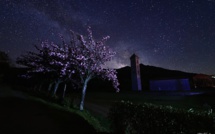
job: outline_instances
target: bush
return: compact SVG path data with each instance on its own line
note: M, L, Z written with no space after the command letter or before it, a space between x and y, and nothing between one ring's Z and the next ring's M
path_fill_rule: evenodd
M131 102L127 102L121 101L122 102L115 103L111 109L110 108L109 118L111 122L111 126L115 133L122 133L120 134L127 133L138 134L142 133L149 134L165 134L169 133L174 134L187 134L206 133L210 133L214 132L213 123L213 118L212 114L208 114L207 112L199 112L191 110L187 111L186 110L173 108L169 106L159 106L151 104L147 104L147 103L141 105L135 104Z

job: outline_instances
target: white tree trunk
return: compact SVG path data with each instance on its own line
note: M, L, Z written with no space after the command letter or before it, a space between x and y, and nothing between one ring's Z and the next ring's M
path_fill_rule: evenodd
M64 88L62 98L64 99L67 86L65 83Z
M84 110L84 103L85 97L87 86L88 81L85 81L82 89L82 93L80 105L80 109L81 111Z
M55 95L57 90L60 83L60 81L57 81L55 84L53 95L54 96Z
M53 83L50 83L48 88L48 92L50 92L52 87Z
M43 83L41 83L38 88L38 91L42 91L41 90Z

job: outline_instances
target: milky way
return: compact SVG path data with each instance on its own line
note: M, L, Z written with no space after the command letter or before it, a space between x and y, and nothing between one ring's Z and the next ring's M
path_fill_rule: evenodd
M35 51L33 46L43 40L49 40L60 44L59 34L63 34L66 38L70 39L69 32L70 29L86 36L86 30L87 26L91 26L96 39L100 39L108 34L111 38L107 43L111 48L117 52L116 58L112 60L111 66L117 68L129 65L129 57L135 52L140 58L140 62L146 65L151 65L176 70L199 73L215 74L215 63L214 59L215 55L215 0L0 0L0 50L7 52L14 61L18 56L27 51Z

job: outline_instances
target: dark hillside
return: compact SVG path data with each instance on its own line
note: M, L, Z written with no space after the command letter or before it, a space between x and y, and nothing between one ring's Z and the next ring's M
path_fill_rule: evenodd
M149 82L150 80L159 79L173 79L188 78L192 78L192 77L197 74L192 73L188 73L180 71L174 70L170 70L158 67L151 66L140 64L141 77L143 90L148 90L149 88ZM28 86L31 85L32 82L28 81L27 83L23 78L18 77L23 74L28 70L25 68L10 68L10 70L8 70L6 75L4 77L4 81L5 83L9 83L15 85L21 85L23 84ZM118 71L117 72L117 74L120 85L119 87L122 91L125 90L130 90L131 88L131 67L127 66L116 70ZM88 88L90 90L97 90L110 91L114 91L111 82L101 80L97 78L93 78L89 83Z
M196 74L192 73L189 73L175 70L171 70L158 67L151 66L147 65L140 64L141 76L144 77L146 76L147 77L150 79L164 79L171 78L169 79L174 78L189 78L194 76Z
M170 79L178 79L187 78L191 80L194 75L197 75L193 73L189 73L175 70L171 70L158 67L151 66L140 64L141 76L142 86L143 90L149 90L149 81L152 80ZM192 81L189 82L192 83Z
M151 66L140 64L141 79L142 83L143 90L148 90L149 88L149 81L155 79L174 79L187 78L191 78L196 74L192 73L188 73L180 71L174 70L170 70L158 67ZM119 69L117 69L119 82L120 82L120 88L124 90L130 90L131 88L131 68L127 66Z

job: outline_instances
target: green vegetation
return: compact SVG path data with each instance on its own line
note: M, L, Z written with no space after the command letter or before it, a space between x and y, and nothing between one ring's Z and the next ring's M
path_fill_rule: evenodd
M12 90L8 87L4 87L0 86L0 103L1 107L0 116L0 123L5 130L0 130L0 134L3 131L9 133L19 133L17 132L24 133L41 133L42 131L45 133L71 133L75 132L84 133L106 133L109 131L101 125L99 120L96 118L89 112L87 110L81 111L76 107L70 107L60 104L57 97L53 97L52 99L46 98L44 93L40 92L27 91L23 88L21 93L19 90ZM34 130L36 125L37 130Z
M170 106L174 108L179 109L202 112L213 112L211 111L215 109L215 103L214 99L213 94L212 92L207 92L202 94L190 95L190 92L169 92L171 93L165 92L131 92L133 91L127 92L123 92L123 91L118 93L112 92L96 92L90 91L92 92L88 92L88 96L86 98L86 103L88 103L96 105L98 107L89 106L89 104L87 108L91 113L95 113L96 114L92 114L100 121L100 124L110 131L112 130L108 127L110 126L110 121L106 118L110 108L116 103L114 102L119 102L122 100L128 100L131 102L140 104L149 103L154 104L158 106ZM199 91L197 92L191 92L194 93L202 93ZM100 109L104 109L105 110L100 110Z
M31 96L29 96L29 99L34 101L39 102L48 106L52 108L58 109L59 110L66 111L71 113L76 114L80 116L85 120L91 125L94 127L97 132L109 132L109 130L101 125L99 120L93 116L91 116L93 115L86 110L85 111L81 111L77 108L79 107L73 107L73 108L65 106L62 106L56 103L46 101L46 100L39 98ZM70 98L65 98L68 99Z
M212 109L215 109L215 102L214 93L210 93L212 92L202 94L190 95L189 92L174 92L170 93L166 92L135 92L129 91L131 92L121 92L117 93L113 92L88 92L88 96L86 97L86 101L89 102L96 104L102 107L106 107L110 108L110 107L114 102L118 102L122 100L124 100L142 104L145 103L150 103L158 105L170 106L178 108L180 108L188 110L191 108L197 110L202 110L204 111L208 109L204 106L206 105L210 105Z
M120 102L122 100L128 100L133 103L143 105L141 104L146 104L149 106L153 107L149 113L154 116L153 110L154 111L158 111L155 107L162 107L164 110L167 109L166 106L172 106L173 111L178 111L174 109L183 109L180 111L186 111L190 110L191 114L196 113L211 113L214 108L214 104L215 102L213 98L213 94L207 95L209 94L189 95L188 96L189 92L176 92L172 93L162 92L123 92L116 93L113 91L108 92L90 91L88 92L88 96L86 96L86 110L82 111L79 110L78 106L80 94L79 92L74 92L69 95L65 96L64 101L60 100L57 96L53 97L48 94L42 90L41 91L35 90L37 91L28 91L27 93L31 95L29 98L31 100L42 103L51 108L56 109L80 116L83 119L89 123L97 132L110 133L114 130L113 127L113 122L108 119L109 109L113 109L113 106L115 106L116 102ZM180 119L185 119L185 116L191 116L185 112L179 113L176 112ZM196 117L192 117L188 122L192 121L197 122L200 118L196 119ZM122 114L118 117L124 116L123 107L118 111ZM155 121L156 123L157 118L150 119L153 127ZM172 114L174 116L175 112L171 112L173 113L168 113L168 116ZM141 119L142 118L141 113L141 109L139 114ZM160 121L163 116L159 114ZM209 107L204 107L205 102ZM122 118L120 122L124 122ZM137 109L132 111L138 111ZM131 117L126 118L130 119ZM207 132L211 132L210 130Z
M136 134L142 133L153 134L162 134L173 133L177 134L182 133L187 134L202 133L212 133L214 132L213 121L213 117L211 113L207 112L202 112L191 110L186 111L188 110L179 109L168 106L160 106L147 103L141 104L135 104L131 102L127 101L128 102L123 101L116 103L115 104L112 108L111 108L109 117L111 121L112 125L111 125L115 133L126 133L131 134L129 133Z
M37 134L42 133L61 134L59 133L69 134L74 132L83 133L96 133L96 131L94 127L82 117L75 113L68 111L65 110L57 106L58 105L49 104L43 101L37 99L35 100L31 100L22 98L12 97L2 97L0 100L1 109L0 114L0 120L1 128L0 133L8 133Z

